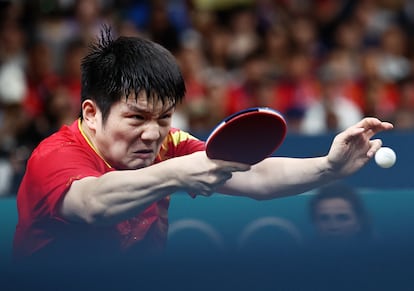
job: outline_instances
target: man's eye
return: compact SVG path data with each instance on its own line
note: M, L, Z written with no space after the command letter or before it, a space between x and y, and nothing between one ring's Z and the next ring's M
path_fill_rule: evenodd
M141 115L133 115L132 117L135 119L140 120L144 120L144 117Z
M167 119L171 118L172 114L166 114L164 115L163 115L159 118L162 119Z

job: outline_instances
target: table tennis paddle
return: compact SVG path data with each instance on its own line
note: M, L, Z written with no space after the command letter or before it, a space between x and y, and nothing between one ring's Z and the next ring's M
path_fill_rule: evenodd
M221 122L216 127L210 134L206 141L206 152L208 157L212 159L218 159L243 163L252 165L257 163L269 156L281 145L285 138L287 131L287 125L285 120L281 114L275 110L265 107L247 108L228 117Z

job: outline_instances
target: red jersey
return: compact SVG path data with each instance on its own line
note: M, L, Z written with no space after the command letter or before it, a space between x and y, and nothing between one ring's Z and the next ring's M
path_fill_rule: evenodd
M96 153L83 133L78 119L70 126L64 126L60 130L43 141L39 145L33 152L28 162L25 175L20 186L17 197L18 219L13 245L15 257L29 257L37 253L51 253L63 250L71 251L83 250L83 252L108 252L112 254L140 248L135 246L163 247L167 239L169 196L154 203L143 212L138 215L116 225L105 227L70 222L61 217L59 213L60 204L73 181L90 176L98 177L108 172L116 170L109 165ZM156 159L155 163L171 158L186 155L197 151L204 150L204 142L199 140L187 133L177 129L172 128L166 138Z

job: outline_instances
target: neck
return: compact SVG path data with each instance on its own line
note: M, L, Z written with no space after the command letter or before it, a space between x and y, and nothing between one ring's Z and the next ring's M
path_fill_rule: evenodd
M90 128L86 125L87 124L80 119L78 121L78 127L82 135L85 139L86 141L89 145L94 151L105 163L109 168L111 168L110 164L107 162L106 161L101 154L100 154L93 141L94 140L90 129L88 129Z

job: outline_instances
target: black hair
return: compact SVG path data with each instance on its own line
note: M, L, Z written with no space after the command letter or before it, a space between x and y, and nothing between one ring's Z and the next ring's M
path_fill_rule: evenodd
M348 202L356 215L361 225L361 234L367 235L371 233L371 222L362 199L354 188L344 183L340 182L334 182L318 188L316 193L311 199L309 205L310 216L312 221L316 221L316 214L317 206L323 201L330 199L339 198L344 200Z
M91 43L88 54L81 60L82 78L81 101L88 99L94 100L101 111L104 123L109 115L111 106L123 97L127 98L131 94L135 94L136 99L143 90L149 99L159 100L163 103L179 104L185 96L185 84L180 69L173 55L166 49L160 45L146 38L121 36L114 40L109 26L103 26L100 38L96 43Z

